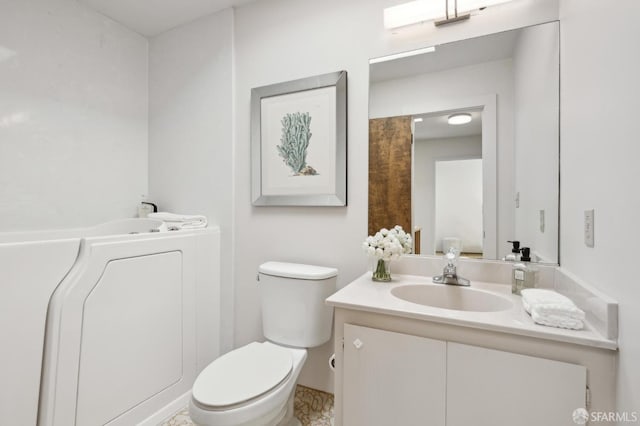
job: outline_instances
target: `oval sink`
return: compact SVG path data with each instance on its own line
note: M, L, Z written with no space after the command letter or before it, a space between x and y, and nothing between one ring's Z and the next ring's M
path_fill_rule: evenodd
M469 288L444 285L416 284L418 285L402 285L391 289L391 294L396 297L403 300L414 303L444 309L474 312L493 312L506 310L510 309L513 305L511 301L498 295L493 294L482 291Z

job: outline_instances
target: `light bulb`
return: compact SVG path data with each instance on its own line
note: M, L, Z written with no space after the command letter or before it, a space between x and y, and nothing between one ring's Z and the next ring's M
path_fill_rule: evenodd
M453 125L461 125L466 124L472 121L472 119L471 114L467 113L458 113L456 114L450 115L448 118L448 124Z

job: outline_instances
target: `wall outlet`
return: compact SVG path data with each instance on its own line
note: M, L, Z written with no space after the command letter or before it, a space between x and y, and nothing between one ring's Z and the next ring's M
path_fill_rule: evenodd
M584 235L585 245L588 247L594 247L594 210L593 209L589 210L584 210Z
M540 232L543 233L545 232L545 211L546 210L543 209L539 210L539 224Z

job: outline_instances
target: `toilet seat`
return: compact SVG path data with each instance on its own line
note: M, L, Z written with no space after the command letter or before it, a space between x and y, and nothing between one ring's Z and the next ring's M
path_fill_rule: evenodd
M269 343L262 343L254 342L234 350L224 355L213 362L202 371L194 383L192 395L195 401L202 406L210 410L221 410L244 404L269 392L288 378L291 373L293 365L292 353L289 349Z

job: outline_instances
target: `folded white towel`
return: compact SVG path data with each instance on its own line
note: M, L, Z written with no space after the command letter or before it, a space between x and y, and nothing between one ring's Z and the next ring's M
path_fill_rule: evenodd
M176 214L165 212L159 212L155 213L150 213L147 217L164 221L169 229L188 229L205 228L207 225L207 217L200 215L188 215Z
M531 312L531 316L534 321L538 324L559 328L573 329L577 330L582 329L584 325L583 321L579 319L575 319L560 315L550 315L540 314L537 308L534 308Z
M584 312L578 309L570 299L563 295L551 290L541 289L525 289L521 291L523 305L529 314L533 306L545 306L545 311L556 314L560 314L565 313L571 316L578 315L577 319L584 319Z
M570 305L562 304L543 303L534 305L533 310L537 311L539 315L559 316L579 320L585 320L585 313L574 305Z
M581 310L568 298L560 294L550 290L540 289L526 289L522 291L522 301L524 309L531 315L533 320L539 324L563 328L580 329L584 326L585 313Z

